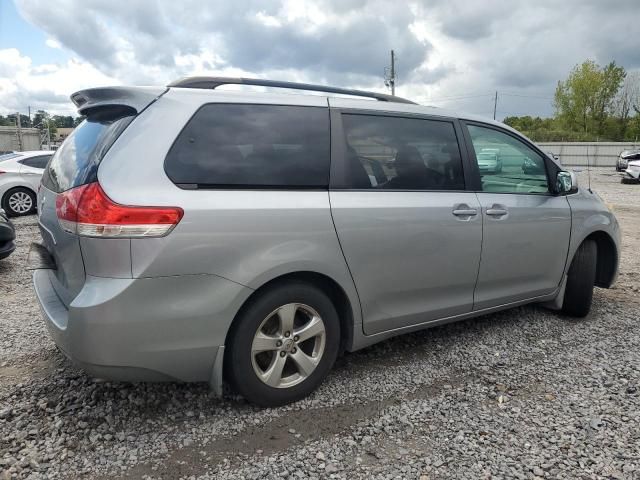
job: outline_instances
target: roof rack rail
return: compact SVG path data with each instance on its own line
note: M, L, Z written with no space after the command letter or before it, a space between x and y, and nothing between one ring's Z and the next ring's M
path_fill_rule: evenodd
M175 81L169 84L168 87L209 89L214 89L222 85L246 85L270 87L291 89L313 91L356 96L372 98L381 101L412 104L416 103L404 98L385 94L367 91L303 83L262 79L248 78L218 77L199 76L197 77L186 77Z

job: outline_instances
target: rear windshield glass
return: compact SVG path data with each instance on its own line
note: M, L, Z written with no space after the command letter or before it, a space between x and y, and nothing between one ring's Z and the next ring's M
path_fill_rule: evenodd
M82 122L67 138L56 152L44 174L42 182L45 187L56 192L61 192L96 180L98 166L105 153L134 117L130 116L121 116L115 119L88 119Z
M165 170L170 179L179 186L209 188L230 186L253 188L327 188L329 175L329 113L327 108L315 107L264 105L210 104L200 108L184 128L171 148L165 161Z

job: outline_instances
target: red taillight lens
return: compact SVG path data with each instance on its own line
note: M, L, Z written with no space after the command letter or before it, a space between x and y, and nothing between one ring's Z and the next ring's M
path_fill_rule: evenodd
M98 182L77 187L57 195L56 200L56 211L60 225L66 231L84 236L97 237L158 237L168 234L180 221L184 213L182 209L177 207L152 207L128 206L117 204L107 197Z

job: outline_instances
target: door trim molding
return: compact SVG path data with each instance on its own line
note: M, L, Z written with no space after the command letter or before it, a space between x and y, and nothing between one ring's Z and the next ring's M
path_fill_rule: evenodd
M558 295L562 287L562 284L551 293L544 295L508 303L473 311L466 313L442 318L407 326L397 328L369 335L362 334L354 332L354 337L352 347L349 351L355 351L379 342L385 339L391 338L399 335L467 319L504 310L531 303L548 302L554 300Z

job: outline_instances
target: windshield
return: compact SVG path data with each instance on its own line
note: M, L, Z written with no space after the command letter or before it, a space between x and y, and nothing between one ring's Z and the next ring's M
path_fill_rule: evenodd
M640 158L640 150L636 150L634 151L630 150L628 151L624 151L619 155L623 158L631 158L629 157L637 158L635 157Z

